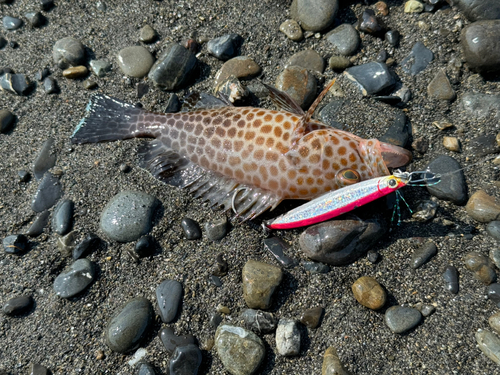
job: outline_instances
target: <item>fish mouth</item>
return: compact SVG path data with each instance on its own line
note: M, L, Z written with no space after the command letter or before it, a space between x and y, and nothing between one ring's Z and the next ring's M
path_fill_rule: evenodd
M388 143L380 142L380 151L384 162L388 168L395 168L403 166L407 164L412 160L412 156L411 152L401 147L393 145Z

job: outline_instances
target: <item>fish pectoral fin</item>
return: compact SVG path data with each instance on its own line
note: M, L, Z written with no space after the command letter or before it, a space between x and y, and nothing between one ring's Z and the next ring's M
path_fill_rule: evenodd
M298 115L302 117L305 113L301 107L287 94L273 87L261 82L266 88L269 92L269 96L272 102L281 110L287 111Z

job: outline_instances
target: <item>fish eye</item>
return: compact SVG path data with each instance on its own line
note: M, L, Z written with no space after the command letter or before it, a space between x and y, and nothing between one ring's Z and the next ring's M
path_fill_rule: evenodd
M361 181L361 177L357 171L352 169L347 168L341 170L337 173L336 177L339 183L344 186L353 184Z
M388 182L389 187L394 188L398 186L396 185L398 185L396 180L394 179L390 179Z

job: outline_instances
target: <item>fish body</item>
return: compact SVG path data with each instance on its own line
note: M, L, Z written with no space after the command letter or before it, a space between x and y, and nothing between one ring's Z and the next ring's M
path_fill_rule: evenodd
M389 174L388 166L393 167L402 165L410 160L409 151L371 139L365 140L350 133L333 128L311 119L312 110L306 113L285 94L269 87L275 102L284 110L272 110L250 107L226 107L165 114L152 113L104 95L97 95L92 98L87 108L87 114L75 131L72 137L73 143L84 143L116 140L137 137L156 138L151 142L146 143L139 151L143 167L149 169L154 176L170 184L187 188L197 195L226 208L233 207L244 219L256 216L267 209L276 207L282 199L313 199L325 193L354 183Z

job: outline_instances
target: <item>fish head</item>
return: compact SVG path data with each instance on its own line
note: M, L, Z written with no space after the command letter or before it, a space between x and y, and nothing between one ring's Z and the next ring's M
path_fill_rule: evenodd
M364 163L368 168L368 178L380 176L384 176L389 174L388 168L394 168L403 166L407 164L411 161L412 157L411 153L407 150L403 148L379 141L376 139L360 139L358 142L358 152Z

